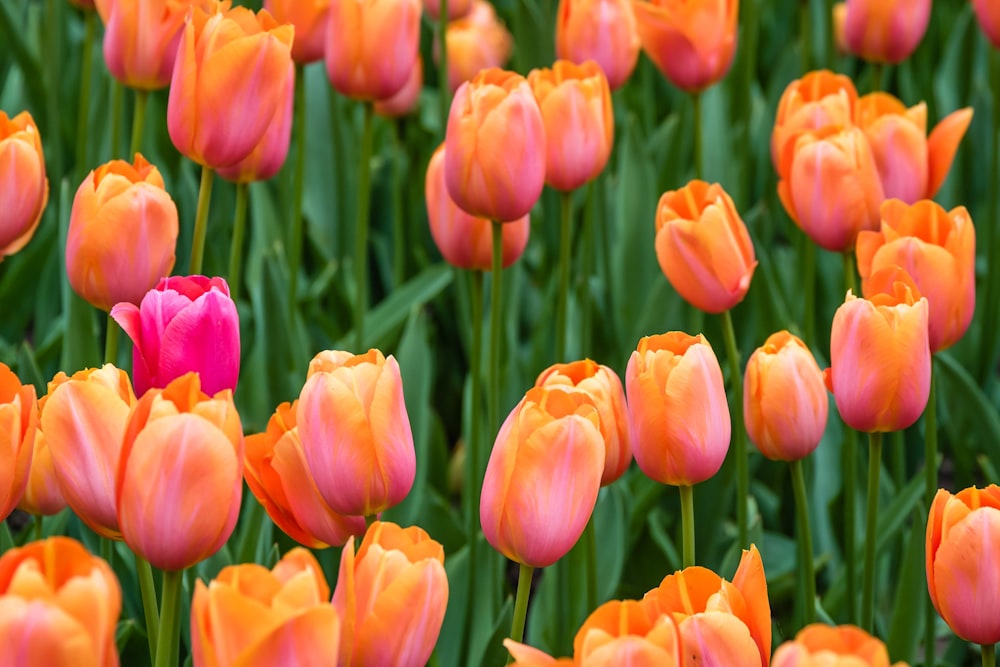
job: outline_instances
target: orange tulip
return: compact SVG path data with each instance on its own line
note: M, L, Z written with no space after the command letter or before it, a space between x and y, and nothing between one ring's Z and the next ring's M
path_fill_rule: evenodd
M488 219L474 217L463 210L453 201L447 189L445 177L445 157L446 147L443 142L434 153L427 168L425 183L425 197L431 234L436 246L446 261L460 269L488 271L492 269L492 234L491 223ZM526 216L502 226L502 267L507 268L520 258L527 244L530 231L530 218Z
M599 414L588 395L581 391L566 391L559 387L536 387L528 391L501 426L491 453L484 478L480 506L481 525L487 541L507 558L531 567L547 567L563 557L579 539L595 508L605 462L605 445L601 435Z
M423 86L423 61L419 53L405 84L394 96L374 102L374 110L376 114L389 118L395 118L408 115L416 109L419 101Z
M884 643L856 626L844 625L834 627L818 623L807 626L799 631L793 640L786 641L775 652L771 667L890 667L889 655ZM894 667L906 667L905 663L899 662Z
M97 308L108 311L119 302L139 304L146 292L172 271L179 228L177 208L167 191L159 170L137 153L133 164L116 159L92 171L78 189L73 205L66 245L66 270L70 284L77 293Z
M330 0L325 49L326 70L331 83L340 94L356 99L371 101L390 98L406 85L419 51L419 34L421 10L420 0Z
M458 20L467 16L473 5L475 0L448 0L447 3L448 20L449 24L454 21ZM435 21L438 20L440 13L440 0L424 0L423 5L428 17Z
M587 359L570 363L554 364L541 373L536 380L535 386L581 391L589 397L598 411L601 432L605 446L605 464L600 485L605 486L617 480L627 469L632 459L631 448L632 436L623 387L619 377L611 368Z
M513 660L509 667L574 667L576 664L574 660L567 658L557 659L540 650L527 645L515 642L510 639L505 639L502 644L508 649Z
M1000 48L1000 6L991 0L972 0L974 12L980 27L987 38L995 48Z
M992 484L982 490L972 486L954 495L943 489L937 492L929 513L926 536L926 574L930 597L936 609L955 634L968 641L980 644L994 644L1000 641L1000 560L996 546L1000 541L1000 488Z
M882 225L879 231L863 232L858 236L857 250L858 264L864 294L868 298L872 293L871 276L879 270L896 265L903 268L912 278L921 294L927 298L929 311L929 342L932 353L949 347L962 337L971 322L975 305L975 230L968 212L963 206L947 212L935 202L924 200L910 206L898 200L888 200L882 206Z
M640 44L634 12L630 0L560 0L556 29L556 54L558 58L580 64L593 59L604 72L612 91L619 89L630 77L637 63Z
M342 546L350 535L364 535L365 523L362 516L343 516L333 511L323 499L307 466L296 424L297 401L292 403L282 403L268 422L267 432L246 437L245 466L244 475L251 491L278 527L299 543L311 548L323 548L327 546Z
M116 626L121 610L121 590L115 574L105 561L90 555L80 542L60 536L9 550L0 559L0 641L4 647L3 664L15 667L117 667L119 661L115 641Z
M601 605L589 616L575 636L574 643L574 655L579 664L588 667L613 667L619 665L632 665L636 667L669 667L682 665L681 642L677 626L670 614L651 614L644 603L632 600L619 601L615 600Z
M672 285L684 299L699 309L711 313L720 313L730 309L744 299L757 263L749 234L732 200L720 185L695 180L679 190L665 192L659 202L656 215L656 253L661 268Z
M675 86L687 92L698 92L721 80L729 70L736 50L739 0L633 0L638 32L643 49L653 62Z
M726 665L730 667L768 667L771 653L771 616L764 571L758 550L751 544L750 551L745 550L731 584L706 568L693 566L665 577L659 587L648 592L642 601L652 619L664 614L670 615L678 625L686 665Z
M49 189L40 135L31 115L25 111L12 118L0 110L0 260L17 252L29 242L38 226L47 202Z
M415 476L415 452L398 364L393 356L385 357L379 350L371 349L362 356L340 351L323 351L310 362L308 379L300 394L296 417L302 448L311 474L322 497L335 512L347 515L374 515L401 502L411 490Z
M780 158L786 149L787 144L795 141L803 132L819 129L829 125L848 126L853 123L853 116L858 97L854 83L849 77L826 70L816 70L789 84L784 91L778 105L771 141L772 162L782 178L787 178L788 174L780 172L781 163Z
M642 338L628 361L625 383L633 436L633 453L640 468L647 476L661 483L679 486L689 486L707 480L718 472L729 448L731 424L721 369L710 345L703 335L691 336L680 331Z
M843 21L841 29L848 50L866 60L883 63L897 64L908 58L920 43L926 31L931 11L931 0L847 0L843 10L834 9L835 20Z
M115 501L115 484L128 417L136 399L127 373L109 364L99 369L87 369L68 376L61 372L49 383L47 399L41 415L41 428L53 458L56 479L67 503L86 525L103 537L117 539L121 538Z
M289 23L293 25L295 35L291 50L292 59L302 66L322 59L324 55L326 32L330 0L264 0L264 8L271 13L277 22L282 24Z
M527 80L515 73L496 69L490 69L481 72L460 87L452 103L447 127L445 168L447 189L457 205L470 214L496 221L509 222L527 215L541 194L545 177L546 136L541 112Z
M591 60L580 66L565 60L559 60L549 69L534 69L529 74L528 79L540 108L546 134L546 183L558 190L565 191L575 190L599 175L609 159L614 140L614 122L611 104L611 95L607 80L599 65Z
M255 563L227 566L207 585L200 580L196 582L191 608L191 637L194 665L220 667L259 665L294 665L298 667L320 667L329 665L339 650L341 625L337 612L328 603L329 589L319 564L309 551L300 547L290 550L270 571Z
M38 418L38 412L35 390L32 385L23 385L7 365L0 363L0 520L5 519L21 500L28 482Z
M211 168L231 166L247 157L261 141L286 101L282 94L293 71L291 52L294 30L291 25L279 25L265 9L257 14L242 6L226 11L227 3L221 3L215 13L207 13L195 4L182 37L172 78L167 112L168 128L171 139L179 151L193 161Z
M470 80L482 70L497 67L503 67L510 57L512 46L512 37L497 17L493 4L486 0L472 0L471 7L467 15L460 19L449 22L446 31L446 47L448 59L448 83L452 94L465 82ZM436 63L439 59L439 48L436 40L432 51Z
M828 401L822 373L807 346L797 337L785 330L768 336L766 343L750 356L746 366L744 384L744 404L745 426L751 440L763 455L772 460L794 461L808 456L819 444L825 430L828 414Z
M124 437L115 489L118 520L124 540L133 551L160 569L174 571L184 569L212 555L224 545L233 531L240 509L244 451L242 427L229 389L223 390L211 398L201 391L198 374L190 373L173 381L163 389L150 389L137 403L130 414Z
M443 547L419 527L402 528L392 523L376 522L370 526L355 554L354 537L350 538L342 554L337 584L333 594L332 605L340 615L342 626L339 665L375 667L422 667L430 657L439 636L448 600L449 587L444 565Z
M52 455L42 430L39 416L35 430L33 451L27 484L18 508L36 516L50 516L58 513L68 506L59 484ZM45 394L37 403L38 414L42 415L49 395Z

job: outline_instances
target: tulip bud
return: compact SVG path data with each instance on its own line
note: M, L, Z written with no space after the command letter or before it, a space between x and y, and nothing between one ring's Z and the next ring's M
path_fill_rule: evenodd
M984 34L994 47L1000 49L1000 5L998 5L992 0L972 0L973 9L979 25Z
M0 363L0 458L4 463L0 467L0 520L5 519L21 500L28 482L38 418L38 413L35 389L31 384L23 385L7 365Z
M504 66L510 58L512 47L512 36L498 19L492 3L486 0L472 0L471 8L465 17L449 22L446 31L446 48L448 59L448 84L453 94L464 82L469 81L482 70ZM440 58L438 42L435 41L432 52L436 63Z
M264 0L263 6L279 24L292 24L294 28L294 41L292 42L291 53L293 60L301 66L323 59L330 0Z
M843 32L846 45L851 52L867 60L882 63L897 64L908 58L920 43L928 26L931 10L931 0L847 0L843 16Z
M853 116L858 97L853 81L849 77L826 70L812 71L789 84L784 91L778 105L771 141L772 162L777 170L781 167L780 157L785 153L787 143L794 143L800 135L809 130L817 130L829 125L849 127L853 122ZM787 178L788 174L779 171L780 178Z
M786 641L778 648L771 663L771 667L812 667L817 664L828 665L832 667L890 667L889 655L884 643L856 626L844 625L833 627L818 622L801 629L793 640ZM894 667L906 667L905 663L899 662Z
M379 100L374 103L374 112L382 117L393 118L405 116L415 110L418 104L423 86L423 58L418 54L405 85L392 97Z
M49 184L46 177L45 160L38 130L30 114L25 111L10 119L5 112L0 111L0 260L19 251L30 241L40 221L48 199Z
M560 0L556 30L556 53L558 58L581 64L588 60L595 60L605 74L612 91L619 89L630 77L636 65L640 46L635 17L630 0Z

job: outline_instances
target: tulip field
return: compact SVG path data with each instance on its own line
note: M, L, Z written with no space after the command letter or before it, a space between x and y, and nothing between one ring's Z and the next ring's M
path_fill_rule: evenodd
M1000 9L998 0L48 0L0 1L0 667L322 667L632 666L637 667L995 667L1000 631Z

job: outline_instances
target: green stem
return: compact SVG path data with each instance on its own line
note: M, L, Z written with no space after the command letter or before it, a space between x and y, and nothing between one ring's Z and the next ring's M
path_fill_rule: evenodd
M364 118L359 168L357 219L356 219L354 260L356 297L354 307L355 346L357 354L364 352L364 316L366 311L367 291L367 241L369 226L370 187L371 167L370 169L373 138L373 103L364 102Z
M207 232L207 227L209 208L213 182L214 172L209 166L203 166L202 170L195 222L189 273L193 275L201 274L203 261L204 249Z
M982 644L981 649L982 663L983 667L996 667L995 644Z
M743 408L741 362L740 354L737 347L734 328L730 311L724 311L721 315L723 333L729 362L732 387L732 440L737 472L737 517L739 541L739 548L748 547L748 531L747 498L749 489L747 453L745 442L745 434L742 413Z
M848 290L852 292L855 296L860 296L857 279L857 275L854 264L854 260L853 249L842 254L845 296Z
M518 583L513 614L513 619L510 637L514 641L520 643L523 639L524 629L528 603L530 594L531 582L533 574L533 568L520 563ZM507 660L509 665L512 661L512 657Z
M857 563L855 559L856 547L856 500L855 493L857 462L857 432L845 425L845 437L843 459L844 472L843 479L844 529L844 550L846 563L847 601L847 621L852 624L856 622ZM857 281L853 256L849 251L842 254L844 287L845 294L849 289L854 295L858 293Z
M694 120L693 124L694 140L694 155L695 177L698 181L703 179L703 156L702 123L701 100L701 93L693 93L692 95Z
M121 156L121 123L124 89L123 85L111 76L112 95L111 96L111 133L110 142L112 159L119 159Z
M800 37L802 41L802 72L809 72L812 68L812 36L811 13L811 2L802 2L800 5Z
M896 489L901 489L906 481L906 450L905 433L902 431L897 431L892 433L890 445L890 456L893 484Z
M96 11L85 11L84 16L84 38L82 48L82 58L80 80L79 100L77 109L76 162L77 181L82 181L88 172L89 161L87 155L87 150L89 134L89 118L93 43L95 34Z
M289 315L293 314L297 306L298 290L298 280L303 251L304 225L302 210L305 170L306 110L305 97L304 70L301 64L296 65L294 100L294 120L296 151L293 176L291 233L289 253L289 292L288 301Z
M565 361L567 329L567 318L569 291L572 212L572 192L563 192L561 198L562 207L561 214L561 233L559 267L559 292L557 301L556 320L556 327L555 360L560 363Z
M151 565L143 558L136 553L135 558L137 575L139 582L140 592L144 615L151 662L155 663L157 639L159 628L159 618L154 580Z
M43 524L44 516L40 514L34 516L33 537L34 541L38 541L42 539L44 535L43 530Z
M492 226L492 261L491 284L489 369L488 422L487 432L492 433L498 426L499 421L500 389L500 368L501 320L502 314L501 303L502 265L502 223L493 221Z
M231 244L228 277L232 299L236 300L240 291L243 254L243 242L245 234L247 218L248 183L236 183L236 197L233 232Z
M878 432L871 432L869 436L870 449L869 454L868 491L864 553L862 616L861 628L873 634L875 561L875 545L879 503L878 495L881 464L882 434Z
M144 90L136 90L135 97L133 121L130 144L129 160L134 159L134 155L140 151L141 146L146 113L148 106L148 92Z
M885 66L880 63L872 63L873 75L873 92L877 92L882 90L883 84L884 70Z
M374 523L379 520L377 514L373 514L369 515L365 515L364 517L366 525L366 530Z
M439 11L437 31L439 53L438 70L439 92L439 112L441 139L445 137L450 109L450 90L448 74L447 34L448 16L448 0L439 0Z
M997 241L997 226L1000 222L1000 51L992 48L987 55L987 61L993 112L992 137L992 147L990 163L990 174L991 182L987 223L980 226L981 234L981 245L985 250L987 273L983 293L983 325L980 329L978 374L979 384L985 384L990 372L995 366L997 338L995 334L1000 306L1000 245Z
M808 236L803 233L799 236L802 243L801 258L802 271L801 278L801 287L803 294L803 332L805 340L809 345L816 345L815 333L816 305L816 246Z
M108 317L105 346L105 363L117 364L117 355L119 336L120 331L119 326L109 315Z
M592 314L590 292L590 279L592 272L594 236L594 219L596 179L588 185L584 214L583 246L581 256L581 267L579 271L581 278L579 282L580 286L579 306L581 311L581 352L585 357L591 353L592 328Z
M693 486L683 485L678 487L680 494L682 529L682 565L684 569L696 565L695 550L695 532Z
M924 413L925 427L925 494L924 499L926 508L930 509L938 487L937 457L938 441L936 410L936 382L932 363L931 367L930 390L927 406ZM925 600L925 656L924 663L925 667L934 667L936 659L935 649L936 639L935 633L936 619L936 611L928 596Z
M805 580L804 601L804 621L807 626L815 621L816 586L813 559L813 551L807 499L805 485L802 460L795 460L790 462L790 466L796 507L797 529L797 535L800 553L800 560Z
M393 146L393 180L391 197L392 201L393 225L393 243L394 259L393 264L394 282L396 286L402 285L405 278L407 241L406 240L406 222L404 218L404 209L402 201L402 195L405 182L404 163L406 152L400 141L399 125L406 121L398 120L391 123Z
M584 536L584 541L586 564L587 590L586 607L588 615L594 611L597 607L599 598L597 568L597 549L595 520L593 514L589 520L585 529Z
M112 562L114 549L112 540L103 537L99 537L99 545L100 557L113 568Z
M180 606L179 601L183 570L176 571L163 571L163 594L160 618L160 625L157 638L155 667L174 667L177 662L171 663L170 658L179 642L180 626L179 620L180 612Z

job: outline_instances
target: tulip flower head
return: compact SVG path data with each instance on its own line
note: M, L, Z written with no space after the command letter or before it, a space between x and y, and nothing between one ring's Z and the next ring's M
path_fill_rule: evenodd
M908 58L920 43L928 26L931 10L931 0L846 0L844 11L834 8L834 20L843 21L841 30L848 50L866 60L881 63L897 64Z
M324 53L330 0L264 0L263 6L279 24L291 23L294 27L294 39L291 50L292 59L298 64L303 65L323 59Z
M1000 48L1000 6L991 0L972 0L973 9L979 25L983 32L994 48Z
M482 70L504 66L510 58L514 39L498 18L492 3L487 0L472 0L471 8L463 18L449 22L446 31L446 48L448 59L448 85L453 94L464 82L469 81ZM432 51L435 62L439 61L439 44L436 40Z
M5 112L0 111L0 260L19 251L30 241L40 221L48 199L49 189L40 135L31 114L25 111L10 119Z
M40 418L35 430L31 462L24 494L16 507L34 516L51 516L59 513L68 506L58 482L52 453L41 429ZM47 395L38 400L39 415L43 413Z
M388 98L377 100L374 104L374 113L387 118L396 118L405 116L411 113L417 108L423 86L423 60L419 53L405 84L396 94Z
M7 365L0 363L0 520L5 519L21 500L28 483L38 419L38 413L35 389L31 384L23 385Z
M556 53L558 58L580 64L593 59L604 72L612 92L622 87L631 75L637 63L640 44L634 12L630 0L560 0L556 30Z
M771 139L771 151L772 161L776 169L780 169L780 157L784 152L787 144L794 141L804 132L818 129L831 125L844 127L852 124L858 96L854 83L849 77L826 70L818 70L810 72L789 84L780 98ZM786 178L787 174L779 172L780 177Z
M879 639L870 635L862 629L852 625L830 626L816 622L799 631L793 640L788 640L778 648L771 663L771 667L818 667L822 665L832 667L890 667L889 655L885 644ZM905 663L896 663L894 667L906 667Z

